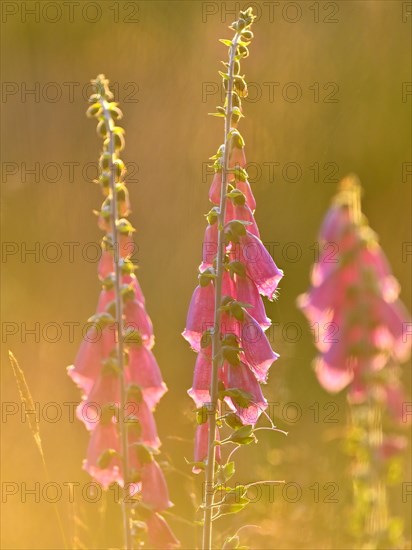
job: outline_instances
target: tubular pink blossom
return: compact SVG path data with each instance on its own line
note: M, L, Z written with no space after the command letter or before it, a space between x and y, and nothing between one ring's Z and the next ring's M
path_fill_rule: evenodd
M229 167L232 168L239 167L244 168L246 165L246 158L244 150L244 148L233 147L231 152L230 154L229 163Z
M349 209L341 206L332 206L327 213L321 227L319 234L319 240L325 242L337 242L341 240L351 223Z
M235 388L243 390L251 395L251 404L247 407L243 408L236 404L229 396L224 399L238 415L244 424L255 424L261 414L268 406L267 402L262 393L261 388L254 375L247 365L240 363L240 365L234 366L225 362L222 369L222 373L221 377L226 389Z
M249 304L253 306L247 309L248 313L257 321L264 330L271 326L271 320L267 317L262 299L254 283L247 275L244 277L237 275L235 277L235 284L236 294L233 298L243 303Z
M138 345L132 344L129 349L129 363L126 370L126 378L128 382L140 386L142 390L144 399L152 411L167 390L166 384L163 381L159 367L153 353L143 345Z
M253 281L261 294L271 299L273 299L280 280L283 276L283 271L278 268L267 250L261 241L256 237L246 230L246 235L240 237L240 245L236 245L236 255L240 261L244 263L246 267L247 274Z
M83 399L78 406L76 410L76 415L79 420L83 422L88 430L94 430L100 418L100 412L105 405L113 404L113 406L120 407L120 384L119 377L113 372L100 374L92 388L87 398Z
M258 238L260 237L259 229L258 228L252 212L250 208L247 203L244 205L234 205L232 201L228 200L226 207L226 212L225 223L234 220L238 220L248 222L247 229L250 233L254 235Z
M115 348L115 332L109 327L107 327L100 332L96 331L96 334L92 337L89 332L85 335L87 339L83 339L80 348L73 365L68 367L68 374L75 383L82 389L85 394L89 393L95 381L99 375L102 367L103 360L106 359Z
M228 183L231 183L233 185L245 195L246 204L252 213L256 210L256 201L248 181L238 181L234 182L233 175L229 173L228 179ZM220 203L220 198L222 178L222 172L216 172L212 181L209 193L209 199L213 204L218 206Z
M142 491L141 489L142 502L146 505L150 507L155 511L165 510L173 505L170 501L166 481L158 463L154 459L149 462L142 464L140 472L141 474L141 479Z
M256 208L256 201L250 186L249 182L247 180L245 181L236 181L236 188L243 192L246 198L246 203L249 207L252 212L254 212Z
M153 326L151 320L146 311L142 303L136 300L128 300L124 303L125 325L125 329L130 328L137 331L140 335L145 346L151 349L154 345L154 341Z
M261 327L253 317L249 313L245 312L244 316L244 320L241 324L241 335L240 339L241 343L243 360L253 371L258 381L265 383L270 366L278 359L279 355L273 351L267 338Z
M198 425L196 429L195 439L194 458L194 462L203 462L206 460L208 453L208 439L209 425L208 420L202 424ZM218 444L216 447L216 460L219 464L221 460L220 446ZM192 469L193 473L200 473L202 470L195 465ZM218 428L216 428L215 440L218 441L220 440Z
M219 171L215 172L211 185L209 192L209 199L213 204L218 205L220 204L220 198L222 182L222 173L223 172Z
M174 535L166 521L160 514L153 513L146 521L148 532L148 541L151 548L167 550L172 550L180 547L180 544Z
M189 396L192 398L198 408L202 406L203 403L210 401L210 387L212 363L210 358L202 352L200 352L197 357L195 367L192 387L188 391Z
M92 431L87 451L86 458L83 464L83 468L97 481L101 484L104 489L107 489L110 484L116 482L123 487L123 479L120 470L120 462L118 456L114 455L109 458L107 466L102 467L98 464L105 452L112 450L118 453L120 448L119 437L116 424L112 420L109 422L99 422L94 430Z
M137 422L137 430L129 429L129 445L138 442L154 449L159 449L161 443L157 433L156 425L153 414L146 402L142 394L138 399L135 393L130 393L125 404L125 413L130 422Z
M209 284L203 287L199 285L194 290L189 307L186 323L186 327L182 334L184 338L188 341L191 346L195 351L199 352L201 347L200 344L203 333L209 328L213 327L214 321L214 288L213 284Z
M201 272L212 266L217 253L218 245L217 222L206 227L202 248L202 263L199 268Z

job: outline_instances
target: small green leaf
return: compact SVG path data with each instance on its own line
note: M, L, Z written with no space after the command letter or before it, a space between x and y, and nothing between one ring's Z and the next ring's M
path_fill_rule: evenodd
M253 433L253 426L248 425L234 431L231 435L229 439L233 442L238 444L243 445L249 444L256 441L256 437Z
M219 75L225 80L229 80L229 78L230 78L228 74L221 71L218 71Z
M199 280L199 284L201 287L205 287L209 285L216 277L216 276L215 272L213 268L209 268L203 272L199 274L198 278Z
M239 417L234 413L230 413L225 416L225 421L227 425L233 429L237 429L242 427L244 425L243 424Z
M224 391L224 396L230 397L235 404L242 408L247 408L253 400L252 395L245 391L237 388L229 388Z
M227 39L219 39L219 43L220 42L229 47L232 46L232 41Z

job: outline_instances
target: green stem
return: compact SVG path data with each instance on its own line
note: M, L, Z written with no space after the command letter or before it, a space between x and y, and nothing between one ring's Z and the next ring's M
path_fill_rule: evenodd
M121 375L120 380L120 433L123 476L124 484L122 504L123 525L124 533L125 550L133 550L133 544L131 530L131 511L128 502L130 496L128 491L129 477L128 442L126 420L126 386L124 362L124 341L123 318L123 308L121 292L121 267L120 263L121 257L119 242L119 234L117 225L118 219L118 204L114 173L113 158L115 152L114 143L113 122L109 111L107 102L102 98L101 103L106 121L107 120L109 141L108 150L110 157L109 165L110 175L111 211L112 242L113 246L115 275L114 285L116 310L117 342L117 351L118 363Z
M204 510L203 541L202 546L203 550L210 550L212 546L212 508L214 495L215 459L215 445L216 419L218 388L218 373L220 361L221 349L220 333L221 325L221 313L220 308L222 297L223 259L224 231L225 214L226 210L227 176L229 169L229 134L231 126L234 60L240 35L236 33L230 49L228 72L229 77L228 83L224 132L224 149L220 203L218 219L218 242L215 287L214 329L212 343L212 370L210 391L211 401L208 413L209 420L208 451L205 479L204 498Z

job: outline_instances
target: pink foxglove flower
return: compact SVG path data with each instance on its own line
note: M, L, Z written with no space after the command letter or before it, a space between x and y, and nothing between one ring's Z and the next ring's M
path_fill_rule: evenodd
M147 519L148 541L151 548L157 548L167 550L171 550L177 548L181 545L174 535L164 518L159 513L154 513Z
M357 184L351 179L347 179L330 210L322 227L319 239L322 252L312 272L312 286L308 293L299 298L299 304L311 323L320 326L320 336L317 343L320 353L316 363L316 371L320 382L328 391L335 392L347 387L356 379L369 376L385 367L389 360L404 361L410 354L411 340L408 335L411 325L411 318L399 298L399 286L392 274L388 263L373 233L362 218L355 220L350 201L353 193L357 193ZM334 337L322 334L322 329L328 322L335 331ZM337 253L331 258L331 246Z
M260 238L259 230L254 217L256 202L248 181L244 141L236 126L242 115L241 99L247 95L247 84L239 73L240 61L249 54L247 47L253 35L250 29L254 16L251 8L240 12L239 20L229 27L236 33L233 40L221 40L229 49L229 62L225 64L227 71L222 77L227 96L223 107L218 107L216 115L225 118L225 140L213 158L215 173L210 186L209 197L212 207L206 217L208 222L204 236L202 260L199 269L199 283L192 294L183 336L197 354L192 388L188 391L197 409L197 422L193 470L195 474L205 470L203 548L208 550L212 547L211 527L216 472L233 469L233 463L224 465L221 450L225 444L240 445L257 440L253 433L254 426L267 407L260 384L266 382L271 365L279 357L272 349L265 332L271 323L265 312L262 296L273 300L283 273L276 265ZM228 437L224 436L223 423L235 432ZM215 509L215 518L219 517L219 509ZM240 509L248 500L244 497Z
M91 433L84 468L106 490L111 483L117 483L124 488L123 504L125 548L141 547L141 539L133 541L132 520L136 515L139 501L146 509L148 535L154 546L165 543L168 548L177 548L178 542L159 513L171 506L165 478L154 455L161 446L152 412L167 389L152 351L154 343L153 326L146 309L144 296L134 273L135 268L131 260L134 249L133 236L134 229L127 219L130 209L130 201L124 179L126 169L119 155L124 146L123 130L115 125L115 121L121 114L108 87L108 81L101 75L93 82L96 92L91 98L92 104L88 111L89 115L98 119L98 132L104 137L104 145L99 164L100 170L99 182L102 186L105 198L98 216L98 225L105 233L102 242L102 253L98 266L98 273L102 286L95 315L89 320L94 329L82 343L74 363L67 371L83 392L83 398L77 409L77 416Z
M320 253L319 260L312 270L312 286L297 302L315 330L319 355L315 361L315 369L320 384L328 391L333 393L346 389L349 406L349 445L352 461L352 475L354 487L353 521L368 539L355 541L356 547L386 547L389 539L391 547L402 547L401 536L396 544L390 532L390 515L385 490L389 474L386 468L392 458L405 450L406 438L398 433L390 433L392 427L397 432L406 424L403 411L405 397L397 364L409 358L411 347L411 319L399 296L400 289L374 233L368 226L360 207L360 184L355 177L347 177L341 184L341 188L323 222L319 237Z

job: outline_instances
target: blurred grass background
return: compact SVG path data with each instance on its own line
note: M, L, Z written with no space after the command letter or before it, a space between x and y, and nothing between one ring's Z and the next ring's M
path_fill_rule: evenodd
M78 325L71 340L66 322L83 324L94 311L99 290L95 262L82 258L82 251L94 255L85 245L101 238L92 211L101 204L100 190L81 173L84 166L97 160L101 144L95 133L95 124L84 116L87 105L81 91L101 71L115 83L126 130L125 161L138 164L137 181L129 183L138 251L139 277L156 331L155 352L169 388L156 416L165 456L177 471L167 474L175 513L190 520L195 517L193 501L198 502L201 479L192 477L183 457L191 458L193 433L192 404L185 391L190 387L195 356L180 335L200 262L209 181L204 176L204 165L222 141L222 121L207 116L219 102L220 93L205 94L219 82L217 71L227 52L217 39L230 36L227 26L234 18L226 11L250 5L242 2L147 1L139 2L95 2L101 12L75 10L72 22L66 8L59 22L44 2L2 2L16 6L2 16L2 241L16 244L16 253L2 256L2 402L18 402L18 394L7 360L7 349L14 350L42 413L53 415L47 404L55 401L64 413L56 423L41 419L42 436L52 481L62 484L62 497L57 503L68 538L77 537L88 548L109 548L118 545L119 512L110 496L92 505L80 492L89 479L80 469L88 438L81 423L68 419L66 402L76 402L80 396L64 370L73 361L82 337ZM266 392L279 427L289 430L289 436L262 435L260 444L240 451L237 480L280 479L299 485L302 494L294 503L293 487L286 499L278 487L271 502L266 488L258 502L238 515L222 520L218 531L232 533L244 523L261 526L243 530L244 542L255 548L290 549L351 548L345 530L345 518L350 510L350 479L342 447L345 418L345 397L328 395L320 389L310 366L315 353L307 323L295 306L296 297L307 288L317 232L339 177L356 171L364 185L363 209L377 233L403 289L403 301L411 303L411 258L402 258L402 244L411 241L411 176L404 176L411 160L411 95L402 97L403 83L411 81L411 28L405 16L407 2L390 1L318 2L319 23L312 2L281 2L271 15L267 2L252 2L259 14L250 55L241 68L251 85L251 99L243 104L246 117L241 124L248 159L260 173L253 183L258 206L256 216L264 242L271 245L276 262L285 272L278 301L267 308L274 323L273 347L282 356L272 369ZM46 482L25 417L19 413L2 417L2 481L18 485L17 495L3 494L2 547L9 549L54 549L63 547L48 498L22 494L37 482L41 492ZM394 512L406 520L406 537L410 539L410 501L402 502L402 483L411 481L410 467L390 490ZM185 548L195 548L197 534L190 525L170 520ZM55 343L53 329L42 335L46 323L59 323L63 335ZM330 489L322 487L329 482L337 485L336 503L323 502ZM46 259L54 251L43 246L55 242L63 257L54 263ZM329 402L337 403L336 423L325 422ZM39 20L28 14L24 23L23 4L39 12ZM303 413L295 423L286 421L294 412L292 401ZM68 482L81 483L71 504ZM31 250L38 241L41 255L24 255L24 246ZM410 365L404 365L404 380L410 391ZM294 342L293 326L286 323L296 323L303 334ZM296 163L302 172L298 181L288 163ZM62 172L54 183L53 167L47 163L56 163ZM71 262L66 244L78 242ZM24 332L39 323L39 338ZM24 173L38 162L39 177ZM314 404L319 402L320 422L314 422ZM333 103L322 101L338 86ZM314 101L314 83L319 83L319 102ZM295 89L301 90L301 100L292 103ZM60 90L62 97L52 102L53 90ZM319 163L319 178L314 177L313 163ZM38 96L23 93L38 86ZM319 503L314 496L316 482L320 488ZM268 164L278 162L271 177ZM67 163L75 163L72 179ZM296 247L302 255L294 262ZM333 166L334 178L326 177Z

